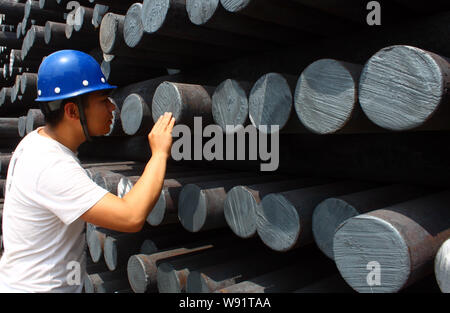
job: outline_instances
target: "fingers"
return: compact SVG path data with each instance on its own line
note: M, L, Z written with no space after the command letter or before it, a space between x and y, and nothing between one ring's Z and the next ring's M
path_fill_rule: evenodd
M169 124L172 117L172 113L171 112L167 112L165 113L159 117L158 121L155 124L153 128L153 131L156 132L164 131L167 127Z
M173 117L172 117L166 129L166 131L167 131L171 133L174 127L175 122L175 118Z

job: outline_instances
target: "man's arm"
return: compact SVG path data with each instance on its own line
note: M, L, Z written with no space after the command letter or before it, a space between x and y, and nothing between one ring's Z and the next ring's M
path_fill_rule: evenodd
M161 192L165 176L167 159L170 155L170 151L172 142L172 131L174 126L175 120L170 113L165 113L155 124L148 137L152 153L152 157L147 164L142 175L131 190L122 199L110 193L106 194L103 198L85 213L80 217L85 221L98 226L122 232L137 232L142 229L148 215L150 213L157 201Z

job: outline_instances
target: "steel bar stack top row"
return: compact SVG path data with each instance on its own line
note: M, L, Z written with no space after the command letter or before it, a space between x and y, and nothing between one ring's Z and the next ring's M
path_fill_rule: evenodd
M86 228L87 275L84 281L84 292L300 292L411 292L415 289L450 292L450 211L447 149L441 156L413 149L431 144L413 141L425 134L447 138L450 122L448 111L450 95L450 5L443 1L382 1L383 27L367 26L367 0L350 0L340 6L329 0L167 0L121 1L12 0L0 2L0 166L0 197L3 201L7 187L8 164L15 147L24 136L46 123L37 101L37 73L43 58L59 49L75 49L89 53L100 63L105 80L118 87L109 96L115 106L114 121L108 134L80 147L80 161L92 180L118 197L124 197L138 180L151 154L146 137L155 122L166 111L172 112L180 129L198 131L197 121L221 138L254 132L260 135L280 136L280 158L279 171L260 172L249 165L219 158L194 162L170 162L161 194L142 231L134 234L119 233L88 224ZM371 163L368 154L378 153L375 148L358 151L358 147L351 147L346 154L367 164L372 174L359 177L349 175L354 168L342 166L328 147L329 155L315 156L312 149L323 140L338 142L358 138L373 145L391 147L397 135L405 143L405 154L412 155L420 162L402 172ZM378 162L397 160L395 154L387 149ZM311 159L326 160L323 165ZM254 143L245 142L246 150Z

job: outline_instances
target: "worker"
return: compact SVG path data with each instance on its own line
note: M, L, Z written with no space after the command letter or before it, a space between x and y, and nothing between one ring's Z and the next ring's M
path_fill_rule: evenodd
M86 53L74 50L61 50L51 54L43 60L38 70L37 87L37 100L45 117L45 126L36 129L24 137L15 149L8 167L3 215L3 229L4 253L0 261L0 292L81 292L86 272L86 245L84 233L86 222L120 232L139 232L144 225L146 218L155 204L161 192L172 142L172 131L175 121L170 113L164 114L155 124L148 136L149 143L152 154L140 178L126 196L120 198L110 193L93 182L81 166L76 149L87 140L92 141L92 137L105 135L109 132L115 107L108 97L115 87L107 83L96 60ZM75 280L74 264L80 264L80 281Z

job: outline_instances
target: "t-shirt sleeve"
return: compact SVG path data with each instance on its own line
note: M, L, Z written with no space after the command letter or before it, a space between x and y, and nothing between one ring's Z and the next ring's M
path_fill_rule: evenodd
M42 206L47 208L57 216L60 220L69 225L77 219L93 206L109 192L98 185L89 178L85 170L73 159L61 159L46 167L42 172L39 177L36 188L38 195L35 200Z

